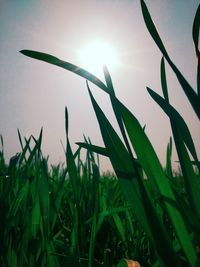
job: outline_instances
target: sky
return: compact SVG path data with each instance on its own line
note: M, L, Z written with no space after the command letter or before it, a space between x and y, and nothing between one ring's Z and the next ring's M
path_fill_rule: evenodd
M18 52L23 49L29 49L48 53L72 63L83 66L83 62L80 61L80 51L89 43L97 39L101 39L111 44L118 55L119 64L109 68L112 77L117 97L129 108L138 119L142 126L146 125L146 132L156 151L163 165L165 164L166 149L171 133L169 121L166 116L148 94L146 86L150 87L158 93L162 94L160 82L160 61L162 56L147 30L143 19L139 0L61 0L57 1L43 0L38 1L28 0L0 0L0 59L1 63L0 74L0 132L4 139L5 155L7 160L20 150L17 127L20 131L22 136L29 137L32 133L36 138L43 126L43 154L48 155L51 163L56 164L65 160L61 140L65 145L65 134L64 111L66 105L69 112L69 123L70 139L74 152L77 148L76 142L83 141L83 135L89 136L95 145L103 145L98 124L89 97L84 79L70 72L52 65L26 57ZM196 89L196 62L192 40L192 23L199 1L175 0L145 0L153 19L171 57L192 86ZM199 141L200 131L199 123L173 73L167 65L167 72L170 100L184 118L190 129L199 155L200 145ZM114 127L117 127L108 97L104 92L92 85L91 89L95 97ZM111 166L108 160L103 157L101 164L101 171L111 170ZM173 146L173 167L177 168L175 148ZM103 80L102 72L96 73Z

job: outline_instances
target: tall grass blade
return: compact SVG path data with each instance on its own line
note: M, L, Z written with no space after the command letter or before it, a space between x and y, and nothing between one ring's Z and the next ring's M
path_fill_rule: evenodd
M154 40L163 55L176 75L178 80L182 87L195 112L199 119L200 119L200 97L198 96L179 70L172 61L168 54L162 41L154 24L151 17L144 0L141 0L141 4L142 10L143 15L146 26L150 34Z
M147 87L147 89L150 95L154 100L163 110L172 121L173 119L174 124L180 129L180 133L184 142L197 164L198 166L198 158L197 153L195 148L194 143L192 138L188 127L184 120L174 107L169 104L168 101L163 98L151 89Z
M114 169L117 175L120 180L120 183L128 200L129 200L134 212L146 231L150 234L149 228L147 224L146 217L141 201L141 197L138 185L137 178L135 175L135 171L133 167L132 162L128 153L122 142L109 122L105 116L92 95L90 91L89 91L92 103L97 117L102 135L103 140L111 162Z
M161 257L159 262L162 262L161 258L163 259L171 265L180 266L178 259L174 253L166 234L152 206L150 198L147 196L145 188L138 179L142 179L136 176L134 171L131 159L124 147L124 146L112 127L99 107L92 95L90 91L89 91L92 103L98 120L104 142L110 156L110 159L114 169L118 177L123 190L126 197L132 207L137 219L139 219L141 224L144 228L157 250ZM158 244L158 240L155 235L157 234L158 228L160 233L159 242L159 247ZM160 245L160 238L163 242L161 247ZM127 169L127 174L125 175L126 167ZM137 191L134 190L136 186ZM139 194L140 190L142 195ZM127 176L128 173L131 176ZM132 182L133 180L134 184Z
M170 137L170 140L167 147L166 163L166 173L168 177L168 178L172 179L173 175L171 160L172 154L172 137Z
M147 176L150 180L154 180L158 187L160 191L161 195L165 196L174 201L176 200L172 190L170 186L169 181L166 177L163 171L162 167L152 146L146 135L143 130L138 121L128 110L124 105L120 103L124 122L132 144L137 155L138 159L144 170ZM178 238L182 246L186 256L191 265L191 266L195 266L197 260L197 256L189 235L180 212L175 208L169 204L165 202L165 206L168 212L170 218L173 225Z
M70 180L72 184L73 189L75 198L75 203L78 203L79 199L79 193L78 176L75 162L73 153L72 152L71 146L69 140L68 120L68 112L66 107L65 109L65 124L66 134L67 146L66 151L67 167L70 179Z
M78 142L76 144L83 148L84 148L92 152L94 152L101 155L108 157L110 156L108 154L106 148L90 144L86 143Z
M114 93L110 94L110 98L113 110L115 114L116 120L117 118L118 125L120 129L122 135L127 148L130 156L131 156L132 164L135 165L136 172L137 172L137 168L135 160L133 156L132 149L131 151L130 145L128 141L128 140L124 127L122 120L121 114L117 104L113 85L111 77L109 72L106 66L104 66L103 71L104 69L104 74L106 82L107 87Z
M197 59L197 91L200 98L200 52L198 46L199 48L199 39L200 23L200 5L199 5L197 10L196 13L193 24L193 28L192 32L193 40L195 48L196 55Z
M19 129L17 129L19 139L21 147L22 151L23 149L23 144L21 136Z
M20 52L25 55L32 58L46 62L59 67L63 68L76 74L86 79L94 84L100 88L107 93L112 93L101 80L89 72L75 65L65 61L61 60L58 58L48 54L40 52L29 50L21 50Z

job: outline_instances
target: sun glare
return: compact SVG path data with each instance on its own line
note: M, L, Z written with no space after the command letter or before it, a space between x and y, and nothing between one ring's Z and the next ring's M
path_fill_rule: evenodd
M103 65L107 66L109 70L113 70L119 63L119 60L118 55L116 51L112 45L103 40L95 40L86 44L80 49L79 54L79 60L81 65L86 69L92 73L96 75L101 75L102 71Z

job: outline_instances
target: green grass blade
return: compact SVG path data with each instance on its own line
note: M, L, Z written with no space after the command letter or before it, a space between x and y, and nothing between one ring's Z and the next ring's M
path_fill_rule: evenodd
M156 28L150 14L146 5L144 1L145 0L140 0L141 4L142 11L144 20L147 28L150 34L157 45L166 59L169 60L170 60L169 56L162 41Z
M195 46L195 50L197 59L197 91L200 98L200 52L198 47L199 43L199 39L200 23L200 5L199 5L197 10L196 13L193 24L193 31L192 31L194 46Z
M116 173L119 178L119 181L123 191L132 208L134 213L139 220L141 224L150 238L152 242L157 249L157 253L161 256L160 261L163 259L171 265L180 266L179 261L174 253L166 234L154 210L150 199L147 195L144 187L140 181L136 181L141 177L136 178L133 167L132 162L129 155L121 141L108 121L93 97L90 91L89 91L92 103L98 120L104 142L104 143L109 154L111 162ZM139 189L139 182L142 187L142 198ZM158 230L160 234L159 239L156 238ZM160 246L160 237L163 241L162 246ZM148 220L153 216L153 221L152 219ZM130 177L126 175L129 173ZM133 179L130 179L132 175ZM143 206L145 202L146 206ZM148 216L145 216L147 212ZM157 245L159 240L159 246ZM148 214L151 213L151 216Z
M165 62L163 57L162 56L160 69L161 77L161 84L164 97L169 104L168 88L167 85L166 73L165 68Z
M150 236L150 231L146 221L146 217L143 206L142 206L140 193L136 176L130 157L124 145L111 125L100 108L92 95L90 91L89 91L92 103L97 117L105 146L109 155L110 160L115 171L117 175L120 180L120 184L127 199L130 203L136 216L140 221L146 231Z
M170 66L176 75L178 80L182 87L195 112L199 119L200 119L200 97L198 96L179 70L172 61L168 54L162 41L153 22L144 0L141 0L141 4L142 10L143 15L146 26L150 34L160 50L168 62Z
M163 98L151 89L147 87L147 89L150 95L159 106L160 106L170 119L172 119L174 123L175 123L180 130L183 140L190 152L197 164L198 166L198 158L194 144L188 127L184 120L174 107L169 104L168 101Z
M83 148L87 149L88 150L104 156L109 157L108 153L107 152L106 148L90 144L86 143L78 142L76 144Z
M107 88L109 88L109 89L112 93L112 95L115 95L114 89L111 77L106 65L104 65L103 68L104 75L106 82Z
M195 161L197 166L199 167L199 163L197 155L193 141L191 135L187 126L185 122L178 112L167 102L169 101L164 99L155 92L148 88L148 91L151 96L165 112L169 116L170 120L177 151L179 158L184 177L185 181L185 188L188 194L190 200L191 206L195 211L198 216L200 215L200 210L198 206L200 202L199 187L199 183L192 166L192 163L186 149L185 144L193 157Z
M120 217L117 213L114 213L112 216L115 223L115 225L117 228L121 238L124 243L126 239L125 230L124 226Z
M121 109L123 117L124 122L132 144L137 155L138 159L144 170L148 178L155 181L160 191L161 195L169 198L175 201L175 197L171 188L168 180L165 175L161 165L153 148L151 144L143 130L138 121L129 111L122 103L121 105ZM182 246L186 256L191 265L191 266L195 266L197 260L197 256L194 248L191 242L191 240L181 215L177 209L167 203L165 203L166 208L173 225L178 238Z
M184 143L180 132L176 125L172 123L172 127L173 133L174 136L177 149L177 153L179 158L182 171L185 183L185 189L188 195L188 197L190 204L191 209L193 210L200 220L200 209L199 205L200 201L200 181L199 177L195 174L193 167L193 165L191 161L188 153Z
M109 72L106 66L104 66L104 74L106 82L107 87L114 93L110 94L110 98L113 110L115 114L116 120L117 118L118 125L120 129L122 135L125 143L128 150L129 155L130 155L132 160L132 164L135 165L135 160L133 156L132 151L130 147L126 133L124 127L122 120L121 114L117 104L116 101L117 103L116 99L113 85L111 77ZM137 168L137 166L134 167Z
M171 160L172 152L172 139L170 136L170 140L167 147L166 163L166 173L169 178L172 179L173 175L172 168Z
M98 78L89 72L75 65L65 61L61 60L58 58L48 54L40 52L29 50L22 50L20 51L22 54L35 59L40 60L65 69L74 73L86 79L94 84L100 88L104 91L109 94L111 93L104 83Z
M65 110L65 126L66 134L67 146L66 151L67 169L69 174L70 180L72 184L74 194L76 203L78 203L79 199L79 194L78 175L76 166L74 156L72 152L71 146L69 140L68 117L68 112L66 107Z
M21 147L22 151L23 149L23 144L21 136L19 129L17 129L19 139Z

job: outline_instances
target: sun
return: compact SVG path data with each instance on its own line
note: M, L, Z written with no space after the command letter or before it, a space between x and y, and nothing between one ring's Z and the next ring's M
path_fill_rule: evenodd
M79 51L79 59L78 59L82 67L94 74L98 76L102 74L103 66L104 65L106 65L109 70L110 71L111 71L119 65L119 57L117 53L117 52L112 44L107 42L104 40L97 39L92 41L85 44Z

